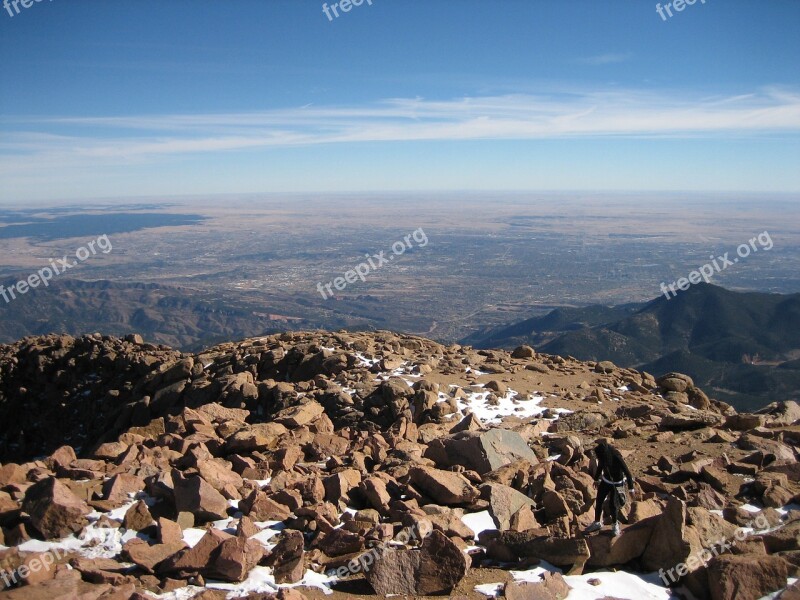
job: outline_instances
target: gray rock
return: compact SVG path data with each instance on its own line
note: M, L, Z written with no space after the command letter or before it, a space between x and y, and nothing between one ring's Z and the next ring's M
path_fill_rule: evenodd
M428 446L425 456L436 462L439 467L446 468L459 465L476 471L480 474L484 474L519 460L526 460L535 465L540 461L518 433L501 429L494 429L487 432L464 431L432 441Z

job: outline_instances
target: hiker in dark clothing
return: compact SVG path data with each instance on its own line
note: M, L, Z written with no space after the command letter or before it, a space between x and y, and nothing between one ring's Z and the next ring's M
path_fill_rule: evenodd
M608 443L607 439L599 439L594 452L597 459L597 466L594 476L595 480L598 484L598 491L595 512L595 522L586 529L586 533L602 529L602 513L605 500L609 498L613 523L612 532L615 537L620 534L619 517L620 509L625 505L627 498L625 484L627 480L627 486L632 494L634 490L634 481L630 471L619 451Z

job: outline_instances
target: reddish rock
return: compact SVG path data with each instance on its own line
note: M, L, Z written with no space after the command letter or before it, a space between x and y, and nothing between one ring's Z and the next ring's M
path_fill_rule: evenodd
M280 470L287 471L292 469L298 462L302 462L304 459L304 454L299 445L294 444L281 449L276 452L274 459L270 465L273 470Z
M374 564L368 565L362 561L366 579L378 595L400 594L419 596L447 594L465 577L468 568L466 556L457 545L441 532L435 531L422 542L421 548L386 548L375 556Z
M779 600L800 600L800 581L798 581L789 586L783 591L779 597Z
M131 496L145 489L145 485L144 480L139 477L126 473L122 473L113 476L103 484L103 495L106 500L118 503L127 503Z
M590 550L590 557L587 563L588 566L605 568L617 565L622 565L639 558L644 552L650 541L654 527L658 521L658 517L652 517L630 526L623 527L620 535L616 537L604 534L588 536L586 540Z
M160 565L159 572L164 574L177 573L199 573L208 567L211 563L211 558L215 551L223 542L232 538L231 534L214 529L210 529L193 548L189 548L175 555Z
M788 574L786 562L778 556L748 555L724 555L712 559L708 565L708 574L709 586L712 600L757 600L768 594L779 590L786 586Z
M531 506L524 506L512 516L509 523L509 530L521 532L540 527Z
M6 524L16 520L19 515L20 507L18 503L6 492L0 492L0 524Z
M463 509L454 509L432 505L422 507L426 515L432 526L438 529L444 533L449 537L459 537L466 540L472 540L475 536L475 532L462 522Z
M546 529L535 529L524 532L514 532L510 531L502 532L487 544L487 552L490 557L496 557L501 560L516 560L523 557L545 560L558 567L575 569L576 564L581 568L589 558L590 552L586 540L571 538L558 538L550 536Z
M245 515L258 522L269 521L282 521L287 519L291 516L291 512L287 506L277 502L269 497L265 492L258 490L254 490L247 498L240 503L239 508Z
M101 444L92 454L92 456L97 459L109 461L113 462L128 450L130 446L123 442L117 441Z
M696 531L687 526L687 509L685 503L675 497L671 497L663 514L657 520L649 543L642 557L642 563L645 568L651 571L674 568L678 564L686 563L689 556L698 555L703 548L702 542Z
M81 530L87 523L85 516L91 512L89 506L72 493L68 487L55 478L49 478L36 483L27 490L22 506L22 510L30 515L32 525L47 539L61 538Z
M183 541L164 544L157 544L151 545L139 538L134 538L126 543L123 548L125 555L133 562L147 571L152 573L159 564L177 553L187 546Z
M298 531L287 530L273 550L271 558L275 580L277 584L288 584L300 582L305 573L304 546L304 540L302 532Z
M10 463L0 466L0 487L5 487L11 484L22 484L26 482L27 470L18 464L13 463Z
M237 525L237 537L244 537L248 538L253 536L260 532L260 529L256 526L254 520L247 516L242 516L239 521Z
M357 553L364 549L365 543L364 538L359 535L340 529L336 529L323 536L320 541L316 542L316 546L325 553L328 557L334 557Z
M513 600L564 600L569 594L571 589L560 573L554 573L546 572L540 576L541 581L533 582L510 582L505 585L504 592L504 597Z
M54 578L34 586L26 586L0 593L0 599L5 600L101 600L112 599L112 596L103 596L107 594L112 594L114 591L111 585L97 585L82 581L79 571L60 571ZM126 588L127 598L133 592L133 588ZM119 595L112 600L120 600Z
M235 489L241 488L243 484L243 480L241 476L233 471L230 463L221 459L211 458L198 461L196 467L201 477L219 492L223 493L226 487L231 485ZM237 492L236 498L232 499L239 499L240 497Z
M52 453L47 462L50 467L54 469L58 467L65 468L70 466L77 458L75 451L71 446L66 445L59 448L56 451Z
M483 499L488 500L489 504L489 510L499 530L505 530L511 528L511 519L518 511L524 507L531 507L535 505L534 501L515 489L498 483L488 483L481 487L481 495ZM532 527L537 527L535 523Z
M300 491L293 489L285 489L269 497L270 499L287 507L289 512L293 512L303 506L304 502L303 496Z
M215 551L216 558L208 571L209 576L231 582L240 582L245 580L251 569L255 567L263 556L263 547L258 542L250 540L244 537L235 537L223 541Z
M471 503L480 496L478 491L462 474L426 467L415 467L410 470L410 481L416 488L439 504L444 505Z
M226 442L227 450L229 453L276 449L282 436L289 432L284 426L278 423L271 422L248 426L229 437Z
M293 588L282 588L276 595L277 600L307 600L306 596L297 590Z
M373 476L361 482L359 488L366 498L371 506L381 513L385 514L388 510L389 503L391 502L391 497L388 492L386 482L378 476Z
M164 544L175 543L183 540L183 533L181 527L177 522L161 517L157 520L158 534L158 542Z
M144 501L139 501L129 508L123 519L123 526L127 529L136 531L140 531L148 527L153 524L153 518L147 506Z
M228 502L217 490L201 477L197 476L185 478L173 475L173 479L175 487L175 504L178 512L191 512L199 522L218 520L226 518L229 506Z

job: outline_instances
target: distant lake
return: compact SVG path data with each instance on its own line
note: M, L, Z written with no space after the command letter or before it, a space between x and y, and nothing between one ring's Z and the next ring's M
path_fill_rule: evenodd
M195 225L207 219L201 215L162 213L119 213L62 215L51 219L25 215L17 211L0 211L0 239L34 238L40 241L51 241L68 238L107 235L132 232L150 228Z

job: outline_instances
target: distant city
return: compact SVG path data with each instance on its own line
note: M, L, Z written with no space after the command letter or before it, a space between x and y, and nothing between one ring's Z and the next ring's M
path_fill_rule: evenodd
M53 291L78 281L116 283L116 311L156 309L150 303L183 298L171 310L197 310L193 302L204 302L223 310L235 308L244 322L250 313L252 326L239 332L256 335L264 329L341 328L392 328L451 343L480 330L543 314L555 307L644 302L661 295L660 283L678 281L714 258L767 231L774 246L713 275L712 283L731 289L789 293L800 291L800 208L781 197L649 196L589 196L516 194L464 195L242 197L98 207L17 208L0 211L0 281L10 284L100 235L109 235L114 252L98 255L68 272L49 289L35 289L13 307L0 301L0 314L9 309L17 321L12 332L8 323L0 333L6 342L36 327L25 319L42 320L37 308L51 297L54 304L68 306L72 299ZM392 244L421 227L428 240L424 249L415 244L377 270L322 298L316 285L333 280L373 254L391 253ZM211 329L177 338L165 331L163 341L191 347L236 331ZM109 290L82 286L81 303L108 307ZM155 284L164 288L152 298L124 290L142 284ZM64 315L59 322L68 332L79 329Z

